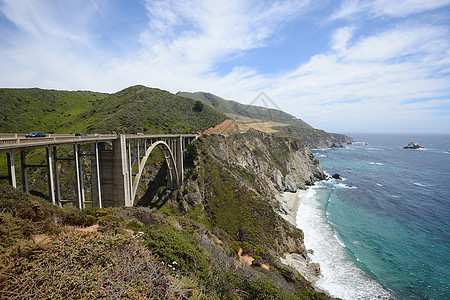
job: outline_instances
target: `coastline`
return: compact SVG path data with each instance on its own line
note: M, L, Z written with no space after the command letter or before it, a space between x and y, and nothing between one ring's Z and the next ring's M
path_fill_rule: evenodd
M305 279L309 281L313 284L319 280L320 272L320 264L311 262L307 254L306 253L306 258L298 253L285 253L283 257L280 257L281 262L297 270ZM279 213L281 217L282 217L287 221L298 228L296 220L300 201L299 191L295 192L284 192L279 195L278 199L281 204L282 208L282 213ZM314 250L307 250L307 253L312 252Z

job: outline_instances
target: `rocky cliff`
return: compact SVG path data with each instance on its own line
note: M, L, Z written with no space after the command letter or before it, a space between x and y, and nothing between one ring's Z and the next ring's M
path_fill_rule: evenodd
M280 137L275 136L252 129L245 134L241 135L235 135L225 139L217 139L215 143L210 145L209 152L219 161L229 166L234 166L244 169L253 174L273 193L288 191L293 192L306 187L319 180L326 179L319 162L310 151L305 142L300 139Z
M332 137L336 139L339 143L344 144L352 144L354 142L353 138L350 137L343 134L331 133L329 133Z
M313 149L336 148L342 148L342 142L346 140L352 140L352 139L343 135L334 134L330 134L322 130L316 129L301 128L293 126L287 126L281 127L274 127L280 131L276 135L294 137L303 139L305 141L309 148Z
M199 204L203 205L213 224L230 235L237 237L239 242L259 246L271 251L275 250L274 254L295 253L306 257L306 251L303 241L303 232L279 216L285 211L279 199L283 192L294 192L326 177L319 163L303 140L294 138L278 137L251 129L246 134L231 135L227 137L221 136L214 136L202 137L191 146L196 154L195 167L187 173L184 191L178 199L188 211Z

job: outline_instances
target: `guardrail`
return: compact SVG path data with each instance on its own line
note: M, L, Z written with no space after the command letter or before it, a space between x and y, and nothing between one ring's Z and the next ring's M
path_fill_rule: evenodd
M8 149L21 148L29 147L30 148L34 148L53 145L63 144L78 143L87 143L95 141L105 141L117 139L118 136L113 134L107 135L96 135L84 136L64 135L53 135L48 137L36 138L0 138L0 152L4 152Z

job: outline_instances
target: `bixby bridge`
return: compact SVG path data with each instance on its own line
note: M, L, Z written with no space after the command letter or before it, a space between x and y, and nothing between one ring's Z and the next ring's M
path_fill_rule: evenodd
M17 189L16 166L20 169L22 190L29 193L28 168L45 168L47 173L46 180L48 184L48 197L53 204L61 206L65 202L74 202L82 210L89 202L93 207L128 206L133 206L140 180L147 160L153 150L158 146L161 150L167 164L167 188L174 190L179 188L183 182L183 168L184 152L186 145L196 139L196 135L181 134L151 135L136 134L76 136L72 135L48 135L44 138L27 138L22 134L0 134L0 153L6 154L7 166L7 175L0 174L0 179L8 180L10 185ZM76 200L61 199L60 172L59 161L73 161L75 182ZM84 156L90 157L90 173L91 195L90 199L85 199L84 179L82 160ZM45 164L27 164L26 156L30 149L45 148ZM73 147L73 153L61 153L62 146ZM14 160L19 160L20 155L20 165Z

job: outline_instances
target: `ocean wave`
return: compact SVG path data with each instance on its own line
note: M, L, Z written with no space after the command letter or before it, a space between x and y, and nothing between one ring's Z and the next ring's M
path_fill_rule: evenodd
M334 237L340 245L344 248L346 248L346 246L344 242L338 237L337 233L334 233L333 235Z
M333 229L333 225L329 222L326 209L321 203L330 198L333 192L327 188L327 185L321 184L300 192L299 195L301 199L297 215L297 226L304 231L304 243L307 249L313 249L314 253L309 255L311 261L320 263L321 269L321 276L314 286L324 291L334 297L338 297L342 299L392 299L392 297L381 285L369 277L360 269L356 263L348 254L344 243Z
M343 184L339 182L337 182L336 181L335 186L339 188L353 189L357 189L357 187L355 186L350 185L346 184Z
M401 198L404 196L398 195L388 195L389 197L394 198Z

